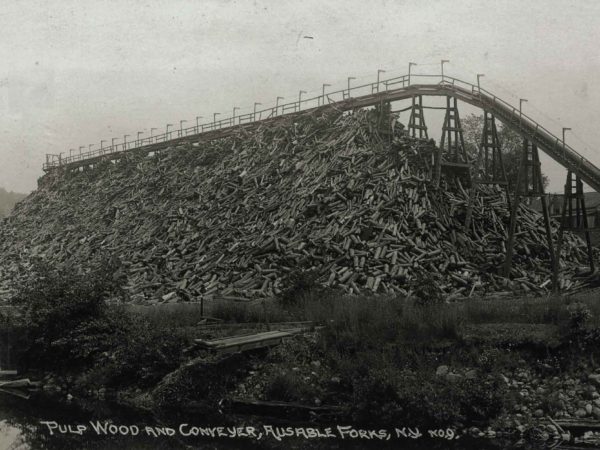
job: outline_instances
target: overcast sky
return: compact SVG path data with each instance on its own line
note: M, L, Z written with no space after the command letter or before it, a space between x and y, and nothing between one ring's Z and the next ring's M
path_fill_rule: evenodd
M600 166L600 153L595 145L600 139L600 2L596 0L492 1L472 0L369 1L279 0L264 1L88 0L2 0L0 7L0 129L3 135L0 150L0 186L25 193L35 188L46 153L58 153L142 131L187 119L190 126L199 114L211 118L214 111L227 115L235 105L250 111L255 100L269 106L278 95L294 101L299 89L319 91L323 82L343 88L349 75L360 81L375 81L377 69L386 69L385 77L406 73L409 60L419 63L414 72L439 73L439 59L450 59L445 72L474 82L476 72L485 73L482 86L515 105L521 96L529 100L524 110L550 130L560 135L562 125L573 128L567 139L578 151ZM551 177L550 191L562 190L564 171L543 159L544 171ZM439 141L439 130L431 131L432 137Z

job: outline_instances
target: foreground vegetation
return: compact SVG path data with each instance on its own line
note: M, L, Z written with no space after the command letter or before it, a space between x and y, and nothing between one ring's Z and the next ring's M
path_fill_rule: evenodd
M221 303L210 306L209 315L224 322L221 330L212 328L208 336L254 330L274 322L309 321L319 328L294 338L266 353L256 352L223 359L200 358L189 346L202 332L197 326L206 318L197 310L175 305L168 311L150 307L135 312L105 302L125 295L109 269L101 268L81 276L70 270L36 266L14 302L22 312L9 323L19 330L19 370L43 377L47 388L62 396L89 397L113 394L118 398L152 409L215 408L222 399L235 397L295 402L311 406L340 406L344 418L361 424L390 425L401 423L506 428L547 416L600 418L600 402L594 380L600 343L600 305L593 294L582 296L497 300L473 299L466 302L447 304L421 290L415 299L374 296L346 296L317 287L308 273L289 279L289 288L278 300L259 303ZM560 391L560 382L583 386L570 400L546 394ZM253 323L228 331L226 323ZM523 388L532 393L522 396Z

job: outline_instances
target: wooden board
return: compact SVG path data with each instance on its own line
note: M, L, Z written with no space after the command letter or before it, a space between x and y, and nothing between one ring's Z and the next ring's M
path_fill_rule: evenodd
M299 329L284 331L272 331L247 335L230 337L208 341L196 338L195 343L201 347L210 350L219 354L237 352L241 352L256 349L274 346L280 344L284 338L290 337L300 331Z

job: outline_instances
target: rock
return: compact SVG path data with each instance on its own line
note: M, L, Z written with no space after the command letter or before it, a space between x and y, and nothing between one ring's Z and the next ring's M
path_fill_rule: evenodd
M321 401L319 398L315 398L314 402L316 406L320 406L322 402Z
M596 406L593 406L592 409L592 414L596 420L597 419L600 420L600 408Z
M436 371L436 375L439 376L443 376L447 374L448 374L449 370L448 366L444 365L441 365L437 367Z
M582 440L588 440L593 438L594 436L594 432L592 431L586 431L582 437Z
M453 373L448 373L445 378L450 382L454 383L459 381L463 380L463 376L459 374Z
M589 415L593 413L592 412L593 408L591 404L590 405L589 403L585 405L585 409L587 414Z
M593 383L597 386L600 386L600 373L596 373L592 374L589 374L588 376L588 380Z
M471 380L473 380L477 378L477 370L475 369L471 369L465 373L465 378Z
M533 412L533 416L537 417L539 418L544 416L544 413L542 409L537 409Z
M333 377L332 377L330 381L335 384L339 384L341 381L340 377L335 376Z
M321 367L321 362L319 361L312 361L311 364L313 367L317 368Z
M582 418L586 416L587 414L586 410L580 408L575 411L575 416L578 418Z

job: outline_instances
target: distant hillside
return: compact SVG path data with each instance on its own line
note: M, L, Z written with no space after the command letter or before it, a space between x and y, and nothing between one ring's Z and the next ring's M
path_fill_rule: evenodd
M10 192L3 188L0 188L0 217L6 217L11 211L14 205L21 200L25 198L28 194L17 193L10 191Z

